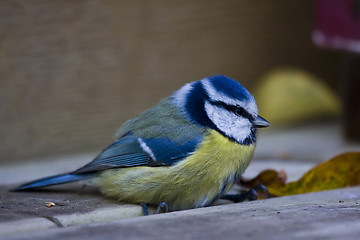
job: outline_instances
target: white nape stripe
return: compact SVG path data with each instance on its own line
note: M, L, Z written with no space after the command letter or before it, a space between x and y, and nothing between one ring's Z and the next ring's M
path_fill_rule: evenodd
M193 88L192 83L188 83L174 93L174 104L178 107L183 110L185 109L185 106L187 101L187 97L190 92Z
M145 142L140 138L138 138L138 143L139 141L140 146L144 152L145 152L154 160L156 160L155 156L153 152Z
M205 101L205 110L207 114L210 119L216 126L220 130L227 136L234 139L238 142L243 142L251 133L251 129L252 125L249 119L236 115L236 114L221 107L212 105L209 101Z
M209 79L203 79L201 82L209 97L212 101L217 101L222 102L228 105L235 106L240 106L246 110L249 113L254 116L257 116L258 112L258 108L257 107L256 102L252 95L250 95L250 99L246 101L242 101L238 99L231 98L222 93L217 91L212 84Z

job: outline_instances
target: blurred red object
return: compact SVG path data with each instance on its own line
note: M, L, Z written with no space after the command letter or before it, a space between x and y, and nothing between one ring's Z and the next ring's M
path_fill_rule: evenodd
M360 0L316 0L316 13L315 29L312 37L315 44L321 47L340 49L360 53Z

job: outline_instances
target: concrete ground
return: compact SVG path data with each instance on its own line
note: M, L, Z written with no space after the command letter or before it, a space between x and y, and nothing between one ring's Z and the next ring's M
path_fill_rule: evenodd
M82 188L82 184L76 183L30 192L9 192L8 190L21 183L41 177L73 170L83 165L97 154L93 153L73 156L65 156L50 160L48 159L29 161L25 164L1 166L0 171L0 239L114 239L192 239L237 239L241 238L258 239L360 239L360 187L341 189L322 192L233 204L228 204L199 209L143 217L140 206L118 203L110 199L103 198L93 187ZM298 179L302 174L316 164L344 151L353 150L360 151L360 145L343 142L338 124L326 124L263 132L260 134L258 144L254 158L245 174L246 177L253 177L262 170L269 168L287 171L289 181ZM52 203L56 205L49 207L45 206Z

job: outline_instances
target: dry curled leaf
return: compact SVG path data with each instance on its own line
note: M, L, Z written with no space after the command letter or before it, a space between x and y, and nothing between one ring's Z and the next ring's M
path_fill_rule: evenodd
M285 185L287 177L286 172L282 170L278 172L272 169L268 169L263 171L254 178L250 180L249 179L241 178L240 185L248 189L254 188L259 185L261 184L265 186L282 187Z
M268 190L271 195L281 196L297 194L334 189L360 185L360 152L349 152L338 155L327 161L316 166L304 174L299 180L285 184L283 173L272 170L265 170L262 172L255 178L246 182L241 181L241 185L245 187L252 187L258 184L262 184L267 187Z

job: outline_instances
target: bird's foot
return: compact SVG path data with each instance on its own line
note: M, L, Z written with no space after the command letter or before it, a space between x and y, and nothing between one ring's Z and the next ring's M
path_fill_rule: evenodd
M158 214L163 213L161 212L167 213L169 208L167 204L165 202L161 202L158 206L158 207L153 214ZM143 212L144 216L145 216L149 215L148 208L147 204L146 203L142 203L139 205L141 205Z
M246 200L250 201L257 200L259 196L259 193L263 192L262 193L266 196L263 198L267 198L269 197L269 193L267 189L264 185L260 184L253 188L252 188L249 190L242 191L238 194L227 194L222 197L222 199L228 200L232 201L236 203L238 202L242 202Z

